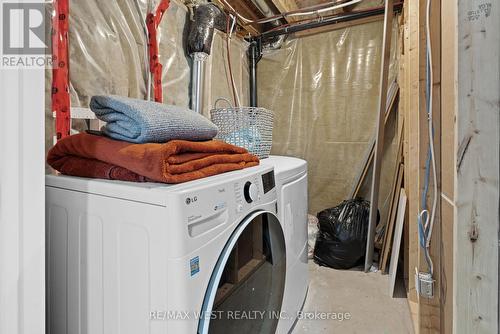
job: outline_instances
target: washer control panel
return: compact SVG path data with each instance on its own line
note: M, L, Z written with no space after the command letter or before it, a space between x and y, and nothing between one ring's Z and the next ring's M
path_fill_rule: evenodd
M244 197L243 190L240 183L236 182L235 184L234 182L234 190L236 202L236 211L239 213L243 211L243 199Z
M184 210L182 219L186 221L188 225L200 225L200 221L205 225L210 225L204 223L206 219L213 221L223 216L225 212L231 215L239 216L252 209L252 207L271 201L276 198L276 190L274 184L274 172L271 167L264 166L260 166L258 170L244 170L238 173L230 174L225 179L222 175L214 177L210 186L207 186L207 179L205 184L201 183L199 187L191 187L185 191L179 192ZM221 182L217 183L213 182L218 178Z
M269 192L275 189L274 176L274 171L272 170L263 174L257 174L241 182L234 182L234 193L236 201L236 212L239 213L243 211L247 207L250 205L258 204Z

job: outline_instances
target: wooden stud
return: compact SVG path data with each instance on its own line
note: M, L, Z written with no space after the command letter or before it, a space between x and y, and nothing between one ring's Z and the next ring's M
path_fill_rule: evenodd
M430 248L430 255L435 269L433 275L435 292L434 297L429 299L421 297L419 309L419 325L421 333L441 333L441 297L440 293L441 287L441 208L440 203L441 181L441 158L440 160L441 152L441 92L440 88L441 80L441 0L431 0L430 23L430 40L432 47L433 83L433 118L434 140L435 155L437 174L438 200L436 210L436 215ZM424 168L427 155L429 142L428 127L428 120L425 105L425 81L426 75L425 71L426 47L425 25L422 30L424 37L423 43L424 47L421 48L421 62L424 72L420 75L424 80L422 84L422 88L420 97L422 102L419 115L420 129L419 137L420 149L419 155L421 167L419 181L419 195L423 192L424 186ZM423 249L419 247L419 270L424 271L428 271ZM429 194L427 200L427 208L431 208L434 195L432 177L430 177ZM424 1L421 5L422 24L426 25L425 14L426 8Z
M455 123L457 99L457 61L456 57L457 43L457 2L454 0L442 0L442 7L446 9L446 15L442 15L441 20L441 50L442 54L441 61L441 117L442 129L441 133L442 147L447 147L442 152L441 165L442 163L442 192L448 198L453 200L454 196L454 179L455 161L454 157L456 149L454 149L456 128Z
M417 333L438 333L442 330L441 319L441 219L439 200L436 214L436 218L430 248L430 255L434 263L435 296L430 299L423 298L417 299L413 277L415 268L421 271L428 271L423 250L419 247L418 226L418 216L422 207L421 195L424 187L424 172L429 142L428 133L428 121L426 113L426 94L425 90L426 70L426 10L425 1L417 2L405 2L405 40L403 63L405 67L402 90L404 96L405 134L404 152L405 156L405 187L409 197L408 240L408 263L405 270L409 274L408 285L408 298L412 301L418 301L418 318L414 326ZM441 127L440 71L441 59L441 29L440 21L441 15L440 7L442 3L438 0L433 0L431 12L431 41L433 48L433 114L434 140L438 185L438 196L440 191L440 169L441 143L440 139ZM431 206L432 195L434 197L432 177L427 200L427 207Z
M419 212L420 200L418 185L418 180L420 168L418 152L418 137L419 129L418 120L420 101L420 60L419 56L420 52L420 22L419 1L410 1L404 3L405 30L404 59L405 72L404 83L401 88L402 93L405 97L404 109L405 125L404 157L405 165L405 187L409 201L408 204L408 215L409 219L408 224L408 257L407 270L410 276L407 289L408 298L410 302L414 302L417 307L417 296L415 288L414 270L417 265L419 248L418 237L417 216ZM418 306L415 310L417 316L412 319L417 319L414 328L418 330Z
M441 74L441 147L446 148L441 150L441 182L442 186L441 205L442 236L441 241L441 287L440 291L441 299L441 333L449 334L453 333L453 243L453 232L455 224L453 214L455 206L454 197L455 150L455 138L456 128L455 124L457 91L456 93L457 39L457 0L442 0L442 8L446 8L446 15L441 15L441 39L442 43Z
M455 185L455 196L456 204L454 216L455 224L454 252L453 333L498 333L499 269L499 194L500 92L500 41L498 32L500 31L500 7L498 1L482 1L458 0L458 26L457 121Z

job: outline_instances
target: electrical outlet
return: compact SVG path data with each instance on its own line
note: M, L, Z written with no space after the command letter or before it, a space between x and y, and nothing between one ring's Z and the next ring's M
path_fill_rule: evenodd
M431 274L430 273L422 272L416 272L415 278L415 282L416 288L420 296L422 296L428 298L433 298L434 294L434 281Z

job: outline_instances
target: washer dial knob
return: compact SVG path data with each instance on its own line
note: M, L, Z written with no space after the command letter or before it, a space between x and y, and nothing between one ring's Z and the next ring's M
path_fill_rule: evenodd
M247 203L251 203L257 199L258 197L258 187L254 184L248 181L245 183L244 190L244 196Z

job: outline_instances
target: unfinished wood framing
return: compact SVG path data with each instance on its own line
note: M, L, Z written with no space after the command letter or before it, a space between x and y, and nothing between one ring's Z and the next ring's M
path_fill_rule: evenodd
M407 195L409 199L407 213L408 211L408 220L406 224L408 228L408 241L406 246L407 260L405 264L407 275L409 276L407 282L407 295L411 306L413 304L412 313L417 321L413 323L416 329L418 324L418 310L417 297L415 288L414 273L414 269L417 265L418 253L418 230L416 221L416 217L418 213L418 202L414 202L414 198L418 198L417 177L419 168L418 163L418 125L418 117L420 100L419 91L420 80L419 57L419 7L418 2L406 2L404 6L403 43L403 53L400 59L402 69L400 72L400 77L401 101L400 105L405 121L403 148L405 165L404 182Z
M281 13L283 13L293 11L299 9L299 8L295 0L272 0L272 2L279 11ZM300 19L300 17L287 17L286 19L288 23L293 22L294 22Z
M253 3L251 1L239 0L233 1L235 0L229 0L229 2L236 12L250 19L255 20L262 18L255 13L260 13ZM250 34L254 36L259 35L262 31L262 26L258 24L251 24L249 25L242 25L245 31ZM219 0L212 1L221 8L225 8L224 4ZM248 35L244 33L239 35Z
M407 277L407 291L410 302L417 302L417 315L414 325L416 333L440 333L442 329L441 300L441 214L440 199L436 210L436 215L430 248L430 255L434 265L435 294L433 298L417 297L414 278L415 268L426 273L428 269L424 256L424 251L419 247L418 226L418 217L423 205L421 197L424 186L425 163L427 158L429 144L427 111L426 106L426 28L426 1L411 1L405 3L405 25L403 33L404 46L400 74L402 107L405 120L405 137L403 147L405 166L405 188L409 198L407 229L407 244L405 270ZM433 77L433 116L434 140L439 200L441 188L441 143L440 139L441 125L441 2L437 0L432 0L431 4L430 27L430 36L432 47ZM426 201L428 209L432 204L433 195L432 176Z
M498 333L498 298L499 204L499 139L500 71L499 65L500 51L500 7L497 1L480 1L458 0L458 46L457 55L458 65L457 118L455 200L454 276L453 331L457 333Z
M446 15L441 15L441 43L442 56L441 63L441 93L442 97L441 110L441 157L441 225L441 287L440 291L441 303L441 333L448 334L453 333L453 235L454 221L453 214L455 205L454 200L455 138L456 85L457 81L456 77L457 23L457 0L442 0L442 8L446 8Z
M441 313L441 272L441 208L440 204L441 182L441 165L440 161L441 149L441 98L440 84L441 80L441 2L437 0L432 0L430 12L430 40L432 48L433 85L433 121L434 143L437 176L437 195L433 193L432 170L429 185L429 190L427 200L427 208L431 208L434 196L438 196L435 221L430 246L430 256L435 267L433 276L435 293L433 298L426 298L420 297L419 312L419 333L440 333L442 320ZM426 61L426 11L425 2L422 2L420 10L421 16L423 40L420 51L421 62L423 71L422 76L423 80L420 93L421 101L419 117L419 159L420 163L419 188L419 198L423 191L425 180L425 165L429 148L428 121L425 105L426 101L425 95ZM419 247L419 271L428 271L423 249ZM419 204L423 204L420 199Z

